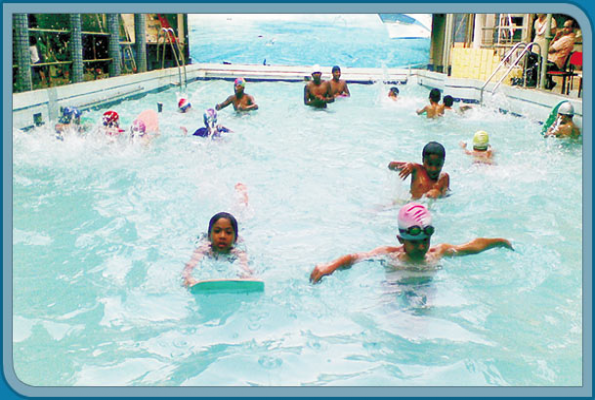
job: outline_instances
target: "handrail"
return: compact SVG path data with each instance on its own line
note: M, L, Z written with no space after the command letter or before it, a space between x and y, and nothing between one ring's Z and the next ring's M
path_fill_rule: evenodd
M160 44L161 32L164 32L163 43L162 70L165 66L165 53L166 43L169 42L178 70L179 79L180 83L180 87L186 86L187 77L186 70L185 61L182 52L178 44L178 50L181 58L182 58L183 63L181 66L179 57L174 47L172 38L175 39L175 34L172 28L162 28L158 35L157 42L157 54L159 57L159 48ZM184 80L182 80L182 66L183 68L184 76Z
M513 46L510 50L504 57L486 81L480 90L480 105L483 101L483 94L486 88L493 78L504 65L521 46L526 46L521 53L512 63L508 70L496 85L492 91L492 93L497 89L502 82L508 75L515 66L517 66L521 59L536 45L539 49L539 54L541 54L541 49L539 43L533 42L527 44L523 42L520 42ZM523 71L524 78L526 74L526 66L524 66ZM540 79L540 75L538 72L538 79ZM538 65L538 70L540 67L539 62Z

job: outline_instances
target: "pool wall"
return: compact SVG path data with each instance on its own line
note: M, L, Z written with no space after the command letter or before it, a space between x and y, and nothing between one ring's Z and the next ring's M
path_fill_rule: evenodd
M185 74L177 68L172 68L62 86L15 94L12 98L13 120L13 129L28 129L40 123L46 123L57 119L60 113L60 107L75 106L83 110L99 107L105 107L113 103L180 85L180 77L185 75L187 83L197 80L220 79L234 79L240 75L250 81L286 81L303 82L310 74L310 67L231 64L194 64L186 67ZM371 84L378 82L389 84L419 84L429 89L435 87L461 101L475 103L479 103L484 82L474 79L453 78L441 73L412 69L343 68L342 77L350 83ZM561 101L568 100L574 105L576 115L575 123L582 127L582 99L578 99L541 91L502 85L498 88L495 96L489 95L495 83L487 87L483 97L486 102L493 98L503 112L507 112L541 121L546 120L552 108ZM322 67L323 79L331 79L331 67Z

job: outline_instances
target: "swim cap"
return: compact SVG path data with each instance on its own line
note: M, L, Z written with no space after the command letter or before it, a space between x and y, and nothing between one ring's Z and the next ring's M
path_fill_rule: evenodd
M75 107L67 106L69 107L65 107L62 111L62 115L65 116L72 116L76 118L80 117L81 115L81 113L79 109Z
M187 108L191 107L191 103L190 102L187 98L183 97L179 99L178 104L178 108L183 112L185 112Z
M79 118L81 115L79 108L69 106L62 109L62 115L59 121L61 123L70 123L73 118Z
M234 86L240 86L245 87L246 83L244 79L244 78L239 77L241 78L237 78L234 82Z
M332 70L331 72L333 73L337 71L341 72L341 70L339 66L334 66L333 65Z
M143 134L146 132L146 124L141 120L134 120L131 126L131 130L133 134L137 132Z
M399 93L399 89L396 87L391 87L389 91L391 93L398 95Z
M483 131L478 131L474 134L473 141L473 147L480 150L484 150L488 148L489 142L489 136L487 132Z
M211 108L207 109L206 109L203 115L203 120L206 127L214 127L217 123L217 113L215 109Z
M558 114L572 116L574 115L574 109L571 103L569 102L564 102L558 109Z
M311 75L316 74L322 74L320 66L317 64L313 66L311 70Z
M398 216L398 222L399 234L398 236L405 240L417 240L424 239L432 234L423 230L426 228L431 227L432 219L431 214L424 205L413 202L407 204L400 209ZM412 227L419 227L421 230L416 234L406 232ZM431 230L433 234L433 229L431 229Z
M117 112L111 110L104 113L102 118L103 120L103 124L106 125L114 123L117 124L119 123L119 116Z

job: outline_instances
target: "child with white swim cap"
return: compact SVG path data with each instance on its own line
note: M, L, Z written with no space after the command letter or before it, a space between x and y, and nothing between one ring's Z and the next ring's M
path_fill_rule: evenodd
M467 149L467 143L463 141L460 142L460 145L463 149L467 155L470 155L474 157L474 162L477 163L493 164L493 158L494 152L489 142L489 136L487 132L480 130L475 133L473 139L473 150L471 151Z
M545 136L554 136L558 138L578 138L581 133L579 128L573 123L574 109L571 103L567 101L558 107L557 118L550 128L546 131Z
M387 256L404 264L415 265L432 263L444 257L450 257L476 254L492 248L503 247L513 250L512 245L508 240L501 238L477 238L467 243L461 245L441 244L434 246L430 246L430 241L434 231L431 214L424 205L413 202L401 207L398 216L398 229L397 238L401 246L382 246L368 252L356 253L343 256L331 262L316 265L310 276L310 281L316 284L324 275L329 275L339 268L348 268L359 262L383 256Z

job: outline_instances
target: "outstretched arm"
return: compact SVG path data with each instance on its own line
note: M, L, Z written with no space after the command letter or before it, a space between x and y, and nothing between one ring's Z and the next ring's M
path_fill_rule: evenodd
M223 102L215 106L216 110L221 110L221 109L226 107L230 104L232 103L234 97L235 96L231 95Z
M240 264L240 266L242 270L240 276L243 279L247 279L252 278L253 272L250 268L249 265L248 260L248 256L246 252L242 250L238 250L236 249L232 252L238 257Z
M395 171L399 171L399 177L402 179L406 179L410 174L415 173L419 165L414 163L406 162L393 161L389 163L388 168Z
M502 247L514 250L509 240L501 238L477 238L469 242L461 245L454 245L446 244L440 245L440 255L445 256L460 256L473 254L477 254L489 249L494 248Z
M195 249L190 260L186 264L182 274L184 281L183 285L187 286L191 286L199 281L195 280L192 276L192 270L197 266L200 261L208 251L208 245L203 245Z
M426 113L427 113L428 107L428 106L423 107L425 108L419 109L415 112L419 115Z
M377 248L369 252L356 253L343 256L331 262L316 265L310 276L310 281L313 283L317 283L323 276L332 274L336 270L340 268L349 268L354 264L379 255L387 254L390 252L395 250L395 248L385 246Z

